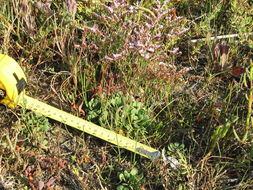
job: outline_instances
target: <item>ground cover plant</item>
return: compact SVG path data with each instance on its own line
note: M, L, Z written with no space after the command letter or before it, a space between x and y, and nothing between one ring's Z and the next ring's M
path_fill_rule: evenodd
M162 154L160 160L152 161L93 137L45 117L20 108L11 109L0 105L0 124L1 128L0 141L0 189L117 189L121 190L132 189L253 189L252 109L253 83L252 26L253 2L249 0L211 0L207 1L165 0L68 0L64 1L54 0L35 1L31 0L0 0L0 53L7 54L15 59L26 73L28 81L27 94L80 117L160 150ZM233 37L211 38L228 34L237 34Z

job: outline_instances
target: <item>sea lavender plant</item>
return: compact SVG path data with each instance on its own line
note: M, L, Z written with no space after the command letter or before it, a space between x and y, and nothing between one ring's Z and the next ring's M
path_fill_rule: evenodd
M102 4L103 11L99 13L94 12L93 14L101 25L94 24L92 27L84 26L84 30L91 32L103 38L101 42L105 44L110 43L116 43L110 46L114 49L107 49L107 53L105 53L104 60L113 61L119 61L119 60L129 56L139 56L146 60L154 62L163 61L169 56L168 52L174 54L178 53L177 49L170 50L178 38L189 29L182 27L184 22L183 17L177 17L175 8L168 9L167 6L168 1L161 2L156 0L151 9L144 8L139 4L131 5L124 0L117 0L112 2L108 5ZM114 39L122 40L121 43Z
M172 54L172 56L180 54L179 49L174 47L176 42L184 33L188 31L188 28L185 28L185 20L183 17L177 16L175 8L168 8L168 1L161 2L157 1L152 4L150 8L142 7L141 3L130 4L127 0L116 0L108 3L100 3L100 9L96 10L91 14L93 19L79 25L77 28L83 31L82 40L81 44L76 44L76 47L82 47L84 50L84 55L88 57L90 61L103 66L103 76L99 77L103 80L107 77L107 80L111 80L112 77L108 78L112 71L119 71L123 73L135 70L135 73L141 72L143 73L147 72L154 77L162 80L170 78L174 78L180 76L185 73L185 70L178 71L177 68L168 65ZM145 69L141 71L141 64L144 65ZM95 60L93 55L97 55ZM101 88L101 82L98 88Z

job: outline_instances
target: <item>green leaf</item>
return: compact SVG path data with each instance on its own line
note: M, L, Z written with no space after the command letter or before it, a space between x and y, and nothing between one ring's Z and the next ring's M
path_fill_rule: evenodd
M138 114L138 110L134 108L134 109L131 110L131 114L136 115L134 114Z
M134 176L138 174L138 169L137 168L133 168L130 173L133 177Z
M130 173L128 171L124 171L124 174L125 178L128 178L126 179L130 178Z
M122 172L119 176L120 181L126 181L125 177L123 173Z
M124 190L124 186L123 185L119 185L118 187L117 185L117 190Z
M118 187L117 185L117 190L129 190L129 188L123 185L119 185Z

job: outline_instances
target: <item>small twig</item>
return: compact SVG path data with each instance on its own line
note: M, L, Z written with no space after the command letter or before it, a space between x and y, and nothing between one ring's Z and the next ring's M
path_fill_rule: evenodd
M62 71L57 73L53 76L53 77L50 83L50 86L53 91L60 99L61 100L63 99L59 96L57 90L54 88L54 84L57 82L55 82L57 77L63 74L66 74L70 76L66 79L65 79L63 83L65 83L65 81L66 81L73 76L72 75L70 72L66 71ZM62 85L61 86L62 88Z
M215 36L208 38L202 38L190 40L187 42L194 43L195 43L199 41L213 40L217 39L221 39L232 38L238 37L241 35L239 34L230 34L228 35L223 35L217 36L213 37ZM242 34L245 35L252 35L253 33L249 33L247 34Z

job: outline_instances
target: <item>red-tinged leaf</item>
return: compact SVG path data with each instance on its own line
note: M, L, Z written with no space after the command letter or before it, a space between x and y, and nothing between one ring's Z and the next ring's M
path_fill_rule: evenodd
M90 160L89 156L85 156L83 159L84 163L88 163Z
M107 159L106 152L103 151L102 156L103 163L104 161L105 163Z
M58 163L58 167L61 168L63 168L67 165L67 161L66 160L62 160L64 161L61 161Z
M18 151L26 149L25 148L21 146L16 145L16 150Z
M199 113L196 117L196 120L199 121L201 120L200 114Z
M32 181L28 181L30 182L28 183L30 187L30 189L35 190L37 189L33 183Z
M36 190L35 184L34 183L34 179L33 174L34 176L34 171L29 173L28 174L28 183L30 187L32 190Z
M56 180L56 178L55 177L51 177L47 183L46 182L46 187L49 188Z
M230 73L231 75L237 77L244 73L245 73L245 69L239 66L234 66L236 67L233 67L231 72Z
M221 102L217 102L214 106L218 108L222 107L222 103Z
M36 153L33 151L30 151L28 152L25 153L31 156L36 156Z

